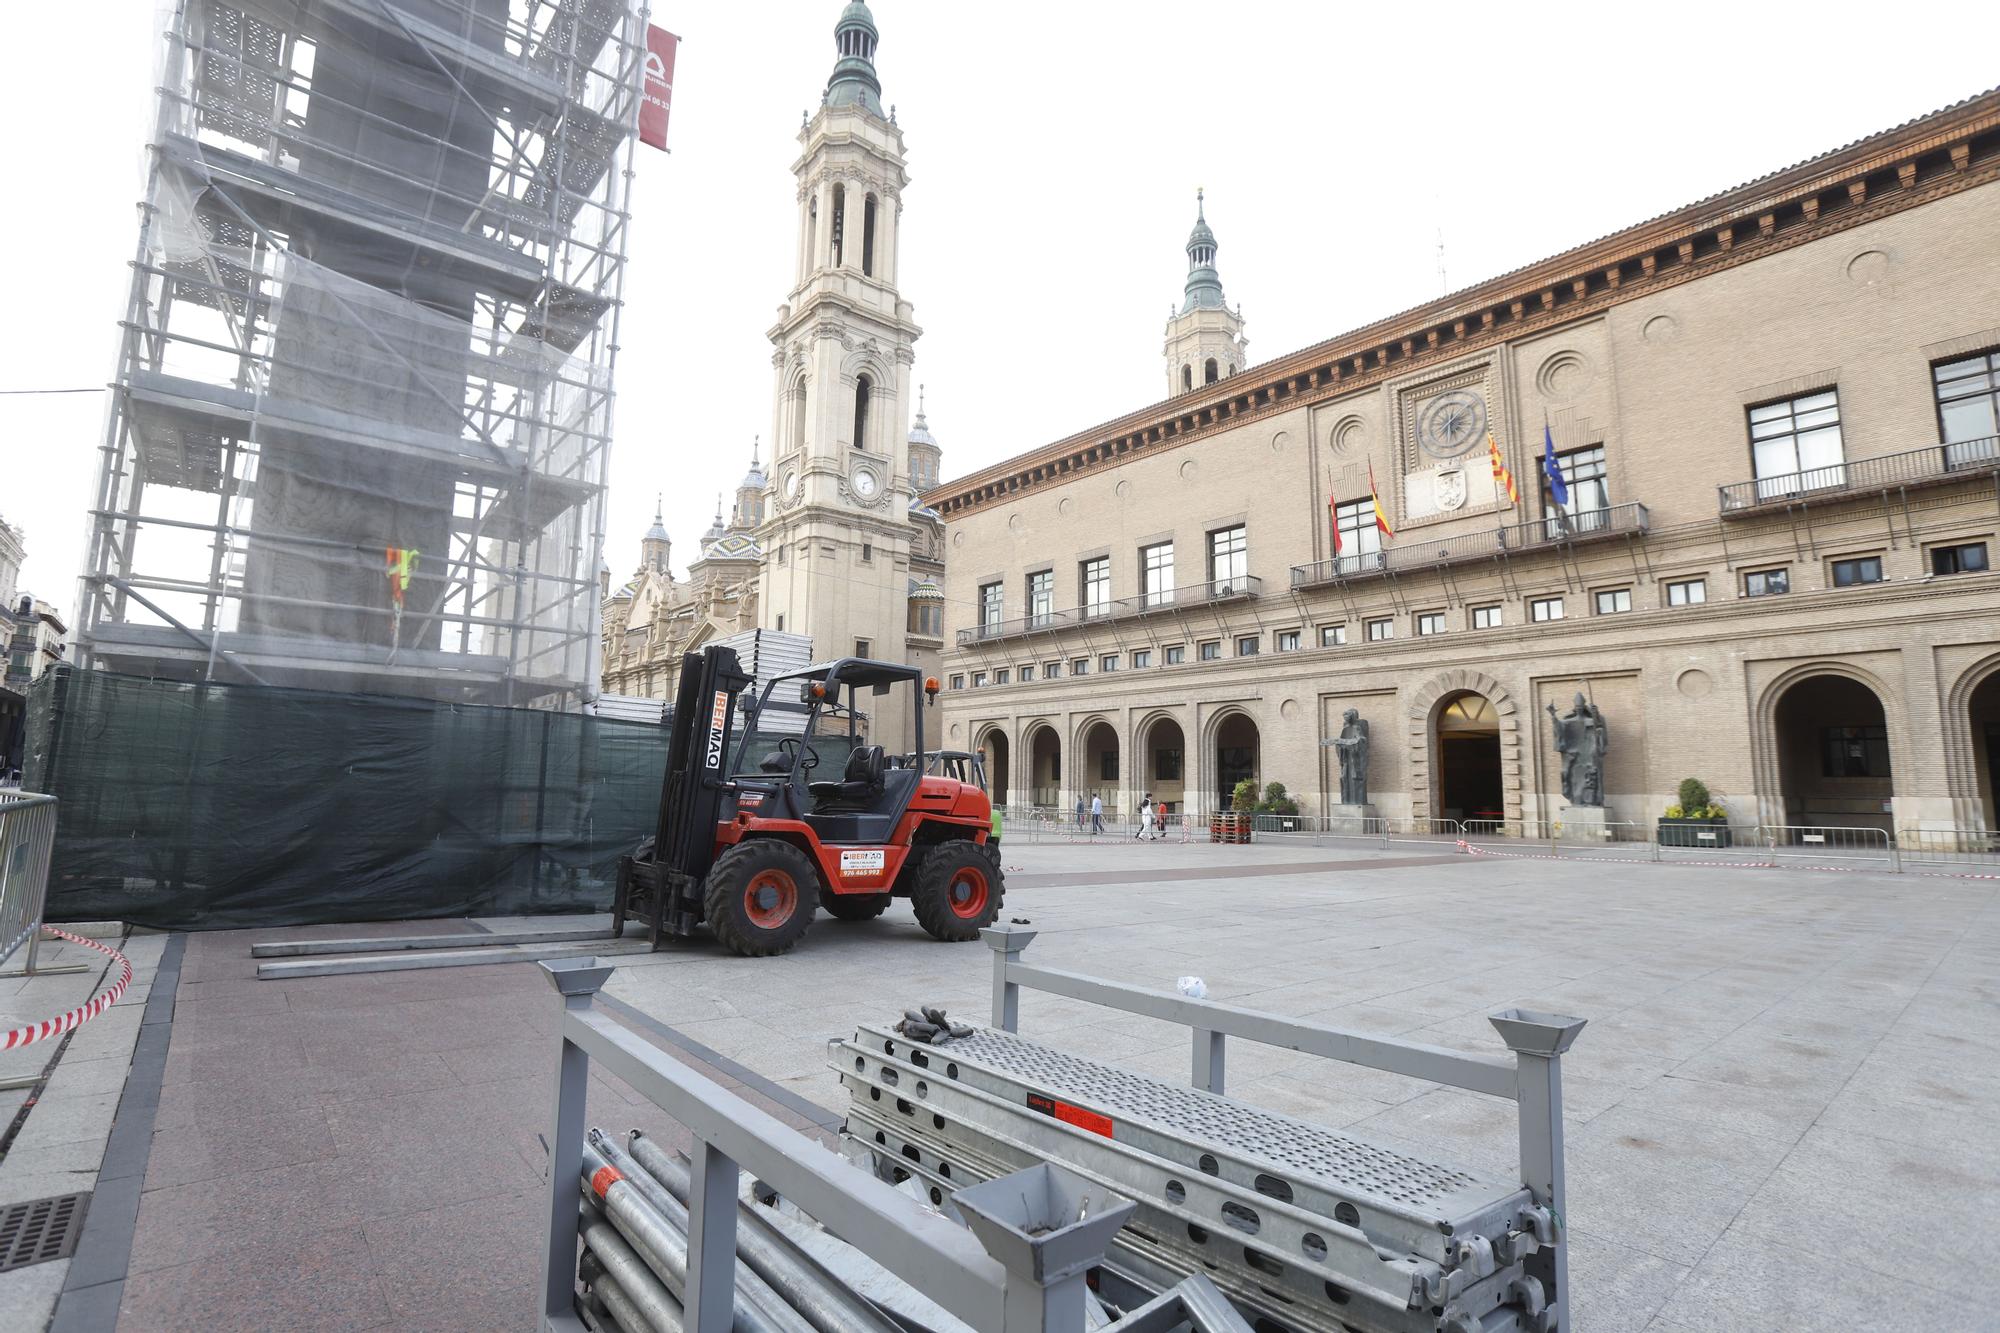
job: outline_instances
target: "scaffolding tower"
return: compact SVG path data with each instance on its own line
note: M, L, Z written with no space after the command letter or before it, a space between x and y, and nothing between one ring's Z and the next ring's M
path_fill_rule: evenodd
M643 0L177 0L167 23L146 195L80 589L77 653L81 664L171 679L237 681L502 704L574 707L595 690L598 585L619 308L647 21Z

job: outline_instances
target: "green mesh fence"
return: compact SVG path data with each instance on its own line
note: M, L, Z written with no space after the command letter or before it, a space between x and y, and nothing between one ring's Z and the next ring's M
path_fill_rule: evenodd
M37 681L30 694L24 786L61 800L47 911L51 920L117 919L159 928L207 929L410 918L607 910L618 857L654 830L666 748L662 727L579 715L246 685L186 684L60 667Z

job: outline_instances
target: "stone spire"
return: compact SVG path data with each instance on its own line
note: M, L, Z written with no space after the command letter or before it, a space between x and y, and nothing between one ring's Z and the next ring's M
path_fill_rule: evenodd
M656 494L656 511L652 525L642 541L642 567L663 572L668 570L671 546L669 536L663 524L663 496Z
M1168 317L1164 349L1170 396L1237 374L1247 363L1247 341L1240 309L1232 310L1225 302L1222 284L1215 266L1217 241L1205 218L1205 192L1197 189L1197 219L1186 241L1188 267L1183 304Z

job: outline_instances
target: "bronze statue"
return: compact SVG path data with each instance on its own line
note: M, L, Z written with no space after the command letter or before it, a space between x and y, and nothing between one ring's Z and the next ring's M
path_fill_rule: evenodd
M1368 804L1367 775L1370 742L1368 722L1360 718L1356 709L1348 707L1343 714L1343 725L1340 735L1333 743L1339 760L1341 804L1360 806Z
M1563 759L1561 785L1563 797L1572 806L1603 806L1603 761L1608 748L1608 732L1602 712L1579 692L1569 713L1558 715L1554 703L1545 705L1553 723L1555 748Z

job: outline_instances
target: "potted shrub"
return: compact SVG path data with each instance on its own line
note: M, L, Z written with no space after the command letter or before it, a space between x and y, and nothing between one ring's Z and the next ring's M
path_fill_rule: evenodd
M1732 836L1725 809L1713 800L1709 790L1700 779L1688 778L1679 783L1676 804L1669 805L1658 822L1656 836L1660 846L1681 847L1724 848L1732 846Z
M1211 819L1211 842L1250 842L1253 822L1259 799L1259 785L1254 779L1244 779L1233 788L1229 811L1216 813Z
M1284 784L1274 781L1265 788L1263 800L1255 806L1259 812L1275 817L1265 826L1286 832L1296 832L1300 826L1298 801L1290 797Z

